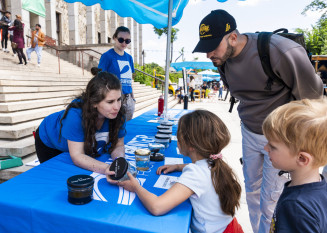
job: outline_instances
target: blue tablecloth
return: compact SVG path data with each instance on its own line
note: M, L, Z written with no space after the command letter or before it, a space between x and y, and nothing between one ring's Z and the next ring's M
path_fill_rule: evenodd
M33 232L38 233L43 232L50 233L67 232L71 233L76 232L134 232L188 232L191 217L192 207L188 200L183 203L165 215L157 217L153 216L148 212L134 193L130 193L122 188L108 183L103 175L90 172L74 165L68 153L64 153L0 185L0 232ZM127 123L127 134L125 138L126 156L131 162L135 161L133 152L135 148L146 148L149 142L153 142L158 123L147 122L156 118L154 109L132 120ZM67 200L67 187L66 182L69 177L78 174L87 174L95 177L94 200L84 205L72 205ZM153 187L159 177L154 171L165 162L150 162L150 171L138 173L137 177L146 189L158 195L163 193L167 190ZM177 142L175 137L165 152L165 157L177 157L182 158L177 149ZM170 117L177 119L188 111L182 110L169 110ZM102 155L98 160L111 162L108 155ZM173 135L176 135L177 125L173 125ZM168 175L179 176L179 171ZM189 158L184 157L184 162L190 162Z

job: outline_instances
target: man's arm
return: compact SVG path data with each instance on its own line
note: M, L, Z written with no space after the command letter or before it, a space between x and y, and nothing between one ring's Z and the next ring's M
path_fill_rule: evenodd
M277 65L277 75L282 78L285 83L291 90L293 96L297 99L305 99L303 98L313 99L322 98L323 94L323 84L321 78L316 74L314 69L307 55L305 50L301 47L296 47L291 49L284 54L279 61ZM276 72L276 70L273 71Z

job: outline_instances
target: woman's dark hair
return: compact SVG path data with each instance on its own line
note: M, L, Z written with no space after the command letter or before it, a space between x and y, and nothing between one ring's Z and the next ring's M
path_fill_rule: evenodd
M119 27L118 27L113 35L114 40L116 38L117 38L119 32L126 32L130 34L130 31L127 27L121 26Z
M101 68L93 67L91 69L91 74L94 76L96 76L98 73L102 71L102 69Z
M194 76L190 76L190 80L193 80L194 78Z
M100 156L97 152L97 142L95 136L97 130L96 125L98 117L98 110L94 106L106 98L107 93L112 90L117 90L121 91L121 84L119 79L114 75L110 73L106 72L99 72L90 80L85 91L81 95L77 97L77 101L73 101L68 105L62 118L60 121L60 133L59 140L61 135L62 121L66 116L70 108L82 108L82 124L84 132L84 148L85 154L95 157ZM103 149L106 153L106 148L110 145L108 152L111 153L115 147L118 141L118 135L120 127L124 124L125 120L125 111L122 105L117 116L115 119L109 119L109 132L108 136L109 140Z
M220 118L211 112L204 110L196 110L181 117L179 121L177 133L178 142L183 150L192 147L200 155L206 158L211 171L211 177L215 190L219 197L221 208L223 212L234 217L237 207L238 209L240 205L241 187L235 174L229 166L221 159L216 159L214 160L210 159L210 155L220 153L223 148L227 146L230 140L230 134L226 126Z
M22 23L20 20L16 19L15 18L14 25L15 27L20 30L23 30Z

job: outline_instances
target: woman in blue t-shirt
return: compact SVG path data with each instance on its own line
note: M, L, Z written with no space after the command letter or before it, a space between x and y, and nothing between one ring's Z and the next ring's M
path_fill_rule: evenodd
M126 120L128 121L133 118L133 114L135 109L135 101L133 93L132 84L132 75L134 71L133 57L124 51L131 42L131 36L130 31L127 27L121 26L118 27L113 35L114 44L114 48L110 49L101 56L98 67L103 70L114 74L118 77L122 85L123 98L122 99L126 112Z
M65 110L51 114L43 120L36 132L35 139L36 152L40 162L42 163L53 157L63 152L69 152L71 158L75 165L88 170L104 174L109 174L109 165L99 161L94 158L104 153L109 153L113 159L117 157L121 157L125 156L124 143L124 137L126 133L125 126L125 122L124 109L121 105L121 84L119 80L115 75L105 72L96 72L97 74L89 82L84 92L69 104Z

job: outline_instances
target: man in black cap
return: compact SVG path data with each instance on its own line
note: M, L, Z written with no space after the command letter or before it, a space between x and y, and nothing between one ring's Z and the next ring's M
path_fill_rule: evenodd
M269 232L270 224L275 206L287 179L276 169L272 165L268 155L264 148L267 143L262 131L262 124L267 115L278 107L295 99L311 98L309 99L321 98L323 93L323 86L321 80L316 74L304 48L300 45L293 41L277 35L272 35L270 43L270 60L273 71L285 84L273 82L269 91L265 89L268 78L262 67L257 47L258 34L254 33L239 34L235 20L230 14L223 10L214 10L201 21L199 29L200 40L193 52L207 53L207 57L212 60L213 64L217 67L223 81L234 97L240 100L238 110L242 125L243 172L245 180L246 196L251 222L254 233L260 232L265 233Z

